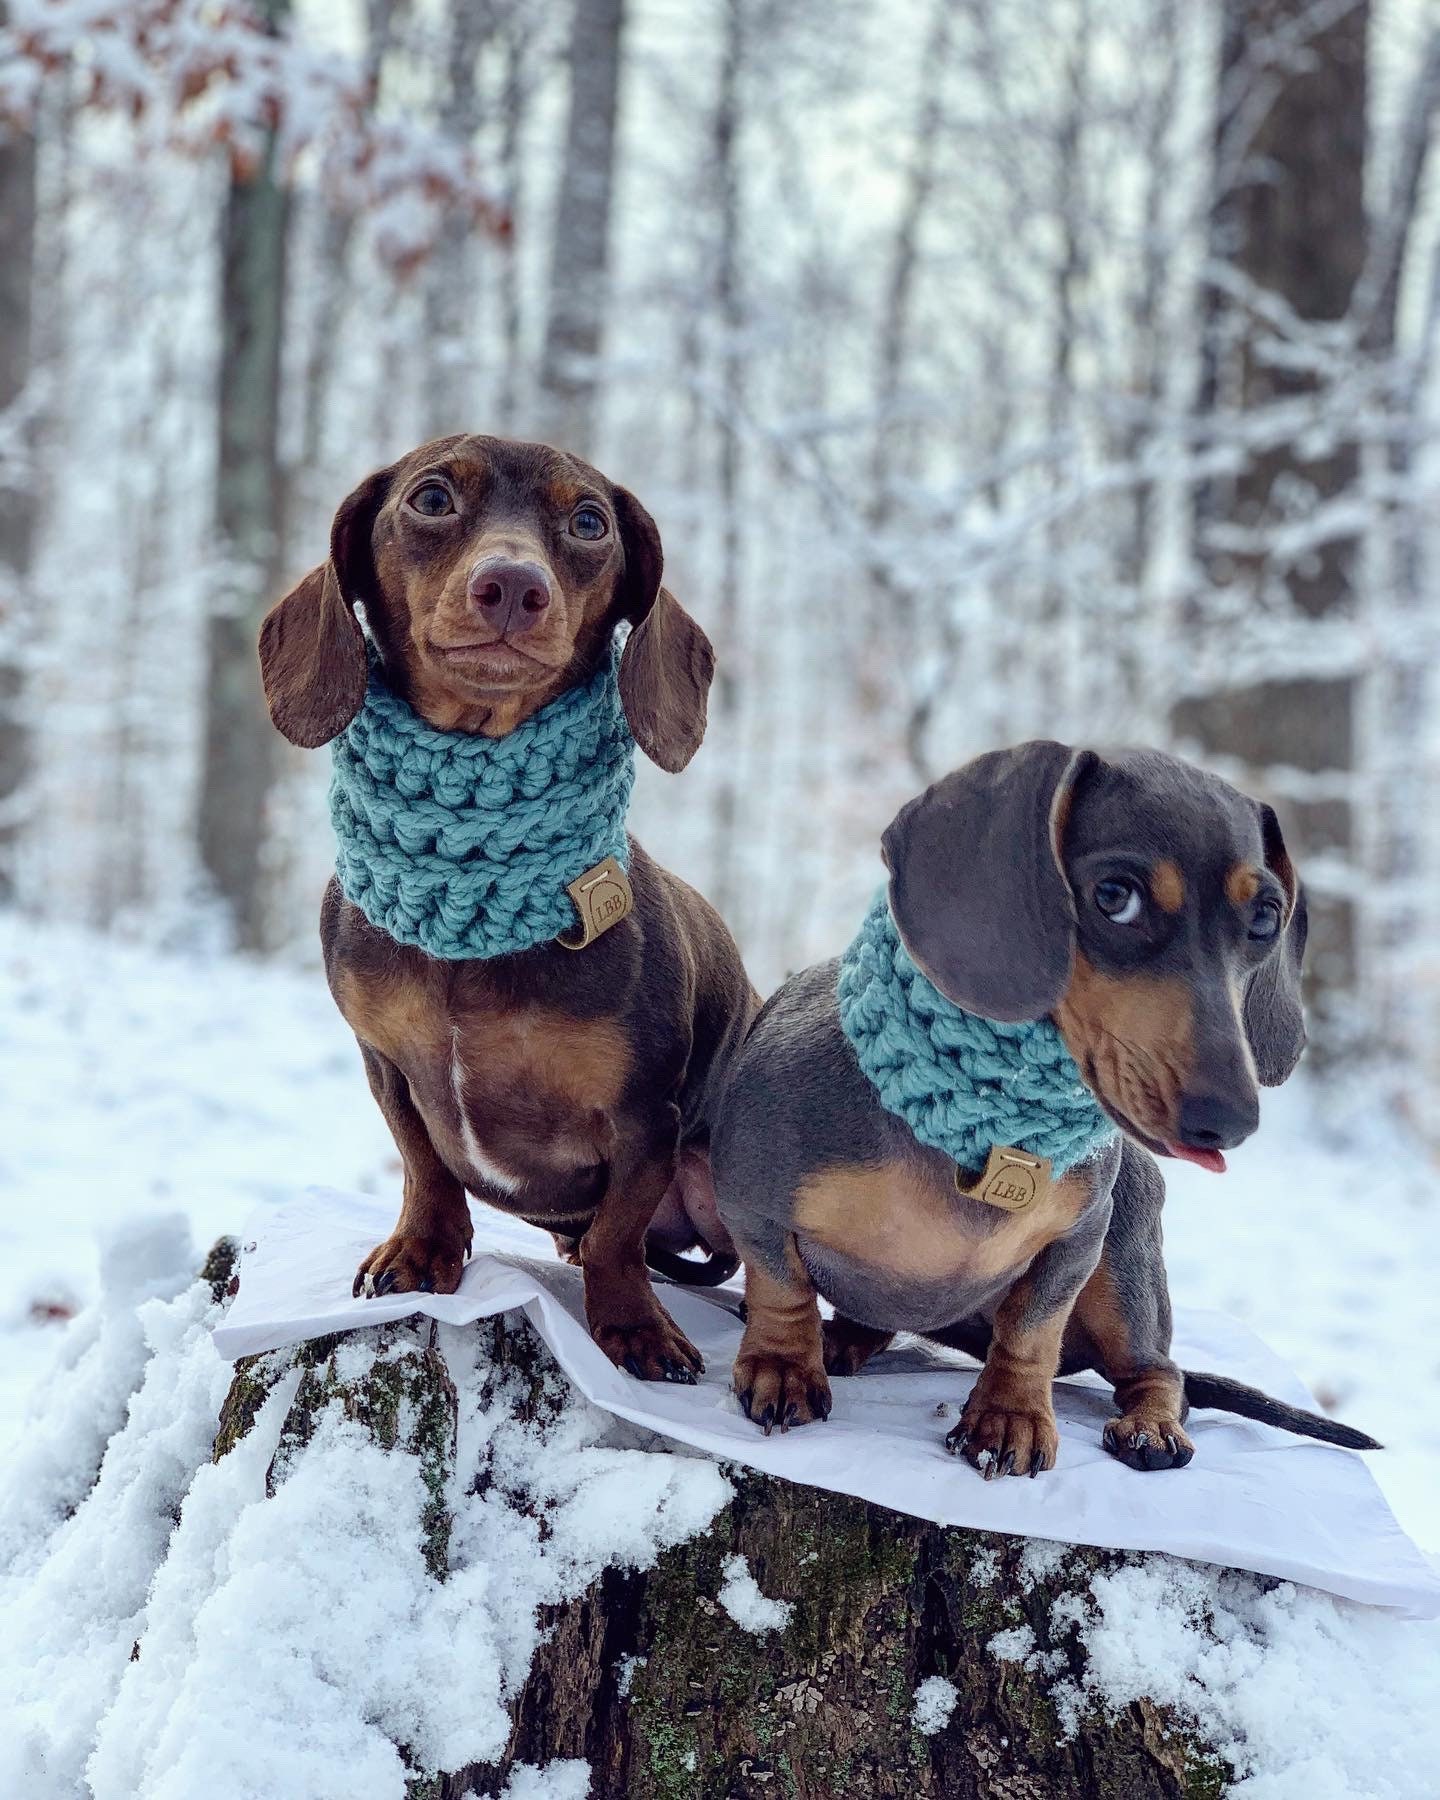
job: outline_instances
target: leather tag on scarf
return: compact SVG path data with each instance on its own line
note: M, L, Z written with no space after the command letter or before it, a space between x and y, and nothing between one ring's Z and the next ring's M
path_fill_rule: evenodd
M956 1189L966 1196L1012 1212L1024 1211L1048 1195L1052 1182L1052 1165L1050 1160L1003 1146L992 1146L985 1169L974 1185L968 1185L964 1172L957 1166L955 1176Z
M633 893L626 873L614 857L607 857L571 883L567 889L579 913L580 924L576 931L562 935L555 941L562 947L573 950L583 949L630 914L634 907Z

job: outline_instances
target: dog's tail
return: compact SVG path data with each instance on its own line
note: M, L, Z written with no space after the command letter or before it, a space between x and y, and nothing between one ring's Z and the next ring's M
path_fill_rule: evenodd
M705 1260L693 1260L647 1240L644 1256L649 1267L680 1285L714 1287L728 1280L741 1265L738 1255L709 1252Z
M1375 1450L1383 1447L1373 1438L1358 1430L1313 1412L1286 1404L1249 1385L1211 1373L1183 1371L1185 1399L1188 1405L1223 1410L1294 1433L1355 1450Z

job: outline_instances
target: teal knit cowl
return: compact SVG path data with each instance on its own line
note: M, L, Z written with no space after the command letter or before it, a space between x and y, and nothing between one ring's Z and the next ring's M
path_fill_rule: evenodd
M841 962L837 990L842 1028L884 1108L904 1120L920 1141L950 1157L961 1170L980 1170L993 1147L1004 1146L1050 1160L1055 1178L1096 1154L1118 1134L1083 1081L1054 1023L1049 1019L1011 1024L987 1020L962 1009L940 993L906 952L882 891Z
M433 729L385 685L373 663L363 708L334 744L330 810L338 842L337 874L342 891L372 923L397 940L445 960L494 958L537 947L576 929L577 909L566 887L608 856L629 868L625 820L634 779L634 743L622 712L612 658L583 686L562 694L501 739Z

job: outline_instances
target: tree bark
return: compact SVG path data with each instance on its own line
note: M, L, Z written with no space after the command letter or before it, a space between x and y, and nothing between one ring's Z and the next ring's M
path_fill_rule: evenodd
M469 339L476 325L474 227L461 208L453 208L444 222L425 272L424 329L427 353L423 375L424 431L427 439L474 428L474 348ZM441 110L440 126L454 144L470 144L480 126L482 111L478 81L480 52L493 27L489 9L473 0L451 0L445 54L448 88Z
M523 353L523 307L516 235L525 204L523 144L531 97L533 37L523 3L511 7L503 20L500 95L501 132L498 153L502 201L512 229L497 246L497 308L500 328L499 369L494 400L496 432L513 434L521 414L521 396L530 386Z
M24 613L34 545L32 518L35 504L28 461L33 439L24 414L33 368L33 296L36 237L37 141L30 130L0 122L0 325L0 419L7 442L0 464L0 905L15 897L14 857L21 830L24 787L33 762L30 729L25 713L26 685ZM7 9L0 0L0 26L7 22Z
M199 830L202 857L242 948L261 948L266 941L264 846L266 802L279 764L275 740L263 702L256 665L257 630L280 581L283 535L279 420L289 198L277 167L278 133L270 129L257 161L233 166L222 225L221 336L218 406L219 444L216 501L217 546L220 565L207 649L207 714ZM289 0L267 0L265 14L270 29L277 32Z
M741 79L745 52L747 0L727 0L711 136L717 227L714 272L714 301L719 339L718 496L720 516L719 574L714 626L720 647L714 684L713 711L721 753L713 801L710 892L714 905L744 939L743 899L750 887L739 864L740 775L739 770L740 691L735 671L741 642L741 568L743 555L741 414L744 404L742 349L743 305L740 287L742 259L741 170L737 147L741 128Z
M571 91L563 171L555 218L548 313L540 375L540 420L545 438L584 457L593 451L598 383L596 365L602 350L608 283L609 243L625 0L575 0L568 60Z
M610 1570L578 1597L545 1611L546 1637L512 1705L514 1730L502 1763L416 1773L407 1786L412 1800L501 1794L513 1766L579 1757L590 1763L592 1800L755 1800L789 1794L808 1800L1026 1800L1195 1800L1224 1792L1230 1770L1166 1710L1141 1699L1113 1717L1087 1712L1067 1738L1050 1692L1054 1681L989 1653L995 1634L1028 1623L1041 1653L1058 1652L1070 1677L1083 1670L1083 1650L1055 1605L1123 1558L1075 1549L1049 1574L1029 1583L1019 1573L1024 1540L936 1527L854 1499L738 1472L734 1499L705 1533L661 1555L651 1570ZM252 1426L266 1398L294 1367L302 1371L266 1485L272 1493L307 1447L319 1410L337 1400L386 1452L416 1456L435 1503L426 1521L427 1559L438 1580L446 1576L450 1526L442 1498L454 1471L456 1395L440 1351L402 1324L240 1361L219 1421L214 1458L228 1454ZM521 1319L502 1316L481 1325L493 1369L513 1378L515 1417L531 1423L553 1406L554 1362ZM795 1597L787 1625L761 1637L741 1629L716 1601L726 1558L743 1555L764 1592ZM912 1718L915 1687L937 1673L956 1685L958 1699L948 1724L923 1736ZM217 1245L203 1271L217 1297L233 1290L234 1240ZM366 1339L387 1353L356 1375L356 1343Z
M1314 399L1323 411L1322 335L1303 331L1346 319L1365 263L1368 230L1364 196L1369 0L1318 9L1311 0L1226 0L1220 55L1215 189L1210 220L1210 255L1233 279L1210 290L1200 413L1250 421L1267 409ZM1176 737L1239 766L1240 779L1265 798L1279 798L1296 857L1353 867L1357 844L1351 781L1357 760L1360 669L1307 654L1319 631L1355 616L1358 543L1351 529L1296 541L1295 528L1357 484L1359 455L1333 407L1313 448L1298 430L1268 433L1258 447L1235 446L1241 464L1233 477L1210 482L1197 497L1196 552L1205 587L1186 610L1190 650L1216 649L1217 637L1235 650L1256 618L1288 622L1287 673L1247 672L1242 655L1235 675L1181 698L1172 717ZM1349 1008L1357 985L1356 881L1331 879L1311 886L1312 1041L1324 1061L1352 1046ZM1271 354L1287 330L1309 354L1278 358Z

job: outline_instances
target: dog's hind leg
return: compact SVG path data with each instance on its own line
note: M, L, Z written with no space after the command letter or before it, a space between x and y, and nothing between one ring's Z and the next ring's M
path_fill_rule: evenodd
M856 1375L868 1361L885 1350L893 1340L895 1333L870 1327L837 1314L823 1325L823 1350L825 1371L832 1376L846 1377Z
M644 1256L645 1233L674 1176L679 1119L677 1109L669 1105L660 1116L616 1135L606 1192L578 1247L577 1257L584 1272L585 1311L593 1339L612 1361L639 1379L692 1384L704 1367L702 1357L658 1301L646 1271Z

